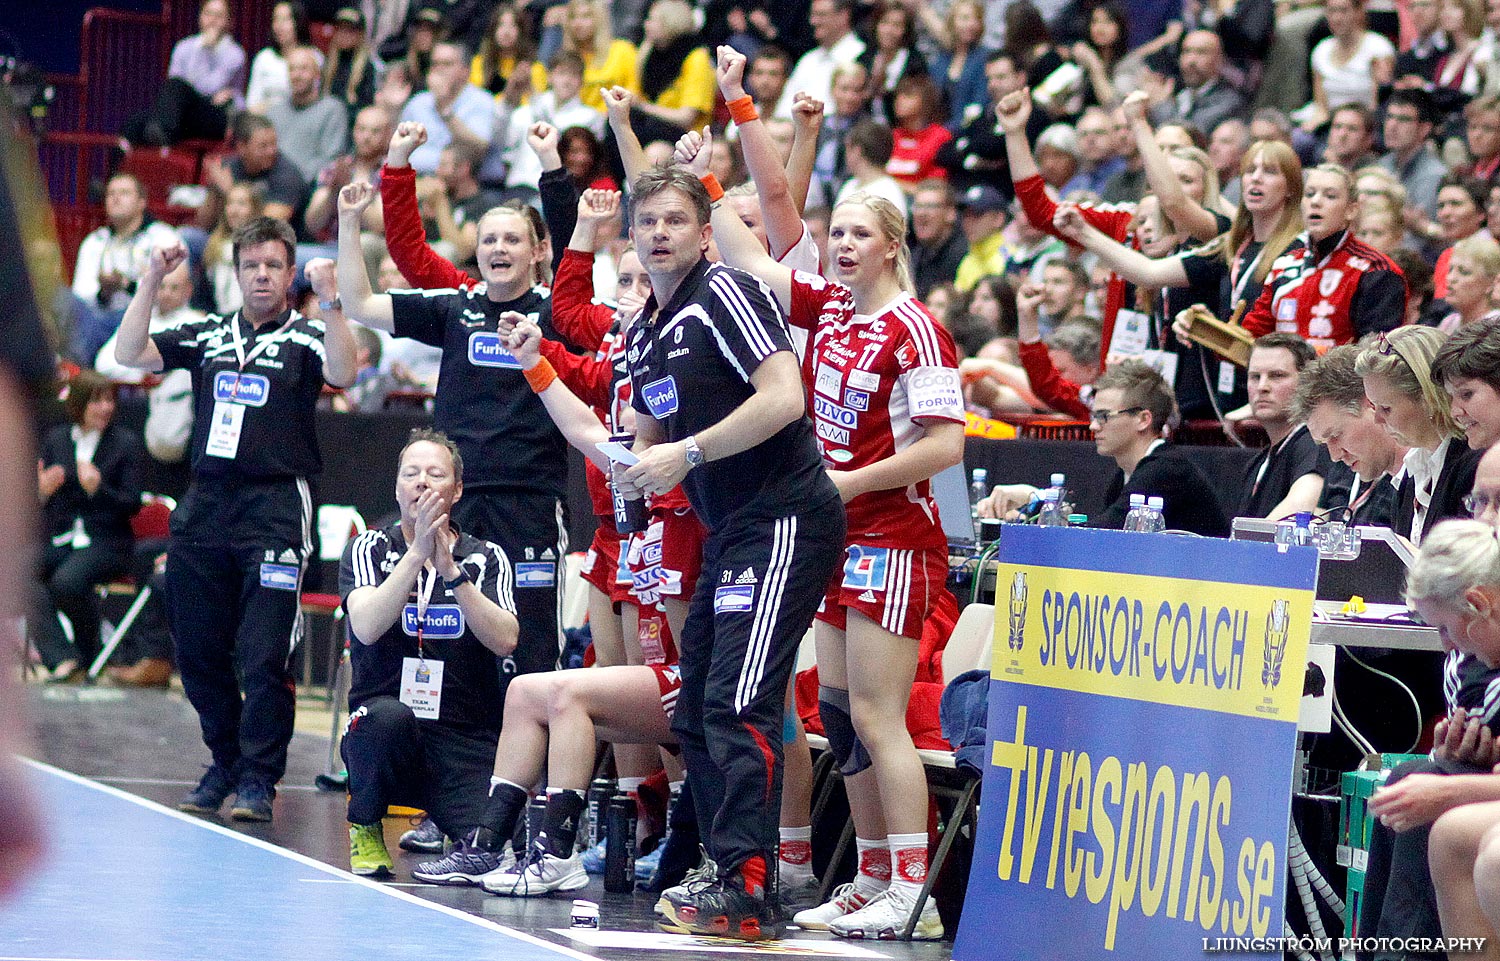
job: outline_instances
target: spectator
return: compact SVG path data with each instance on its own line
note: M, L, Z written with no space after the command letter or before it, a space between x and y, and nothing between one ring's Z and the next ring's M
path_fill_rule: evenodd
M1301 511L1313 511L1319 503L1331 463L1294 412L1293 401L1301 372L1317 357L1310 344L1293 334L1274 333L1257 338L1250 353L1248 381L1251 417L1268 433L1269 445L1248 465L1235 508L1235 516L1281 520Z
M958 200L962 229L967 245L967 252L958 265L954 282L959 291L965 292L972 290L980 278L991 274L1002 275L1007 274L1012 253L1004 234L1008 202L993 186L979 185L970 188Z
M920 298L934 319L951 332L962 296L951 282L938 282L928 289L926 296Z
M566 7L562 35L562 49L574 52L583 59L585 66L581 97L586 104L602 112L605 107L600 89L618 86L634 91L638 88L637 51L634 44L611 35L608 3L604 0L569 0Z
M223 210L213 231L207 238L201 263L203 273L208 282L205 294L210 296L208 303L211 312L227 316L242 305L242 294L238 282L233 258L232 237L243 226L253 220L262 217L267 206L264 188L248 181L231 184L226 194Z
M1280 110L1268 107L1256 110L1251 118L1250 133L1252 143L1262 141L1280 141L1292 147L1293 141L1293 126L1287 115Z
M1113 120L1105 109L1096 106L1085 109L1076 126L1078 158L1079 162L1077 173L1061 188L1061 194L1066 197L1078 190L1100 195L1109 179L1124 169L1125 161L1116 151Z
M673 142L689 129L699 129L708 122L713 111L715 96L714 69L707 49L700 44L692 10L686 0L654 0L644 23L644 41L639 50L637 87L641 96L636 97L632 111L632 123L643 142L659 139Z
M1083 319L1083 305L1090 286L1087 274L1076 262L1064 259L1057 259L1046 264L1042 269L1041 282L1043 297L1037 311L1037 320L1043 338L1049 336L1054 330L1065 322Z
M1141 151L1130 123L1123 111L1115 111L1111 116L1111 129L1114 140L1116 154L1123 158L1123 167L1106 181L1099 196L1106 204L1125 204L1138 203L1150 189L1150 185Z
M585 104L581 96L584 68L582 58L570 51L559 51L550 62L547 77L549 88L534 94L529 102L513 109L500 134L501 159L506 169L505 184L511 196L522 196L529 200L535 196L542 168L536 153L527 145L526 138L533 125L539 122L548 124L559 130L582 127L598 139L604 135L605 119L601 113Z
M925 303L934 286L956 277L959 266L968 251L968 244L963 234L957 230L957 209L952 188L944 179L932 178L918 184L913 195L911 215L912 242L911 247L911 267L917 298Z
M1481 65L1477 56L1480 36L1485 26L1484 0L1441 0L1439 7L1439 20L1441 28L1448 39L1448 50L1440 57L1436 67L1432 88L1444 106L1456 108L1467 98L1476 95L1481 89Z
M860 122L871 118L869 95L868 72L859 63L845 63L835 67L832 83L832 112L825 114L818 136L814 167L816 195L826 203L831 203L839 187L849 176L847 153L848 134Z
M1445 336L1430 327L1405 327L1385 333L1377 342L1363 348L1356 365L1378 422L1399 442L1410 448L1405 458L1395 530L1419 544L1425 532L1445 518L1465 516L1462 498L1472 487L1476 462L1481 452L1469 449L1453 417L1448 398L1431 373L1431 364Z
M124 138L133 144L160 146L195 138L214 140L222 139L228 126L230 109L243 108L246 59L244 51L228 33L229 11L226 0L204 0L199 11L199 32L181 40L173 47L167 79L149 110L127 120L122 131Z
M378 48L378 53L388 63L402 62L408 75L416 89L424 89L430 69L433 50L437 44L450 38L450 24L442 12L432 7L426 7L415 12L409 18L403 34L389 40Z
M342 101L323 94L321 89L320 56L312 47L296 47L286 53L290 92L289 100L274 102L266 111L266 117L275 125L279 149L296 167L305 183L315 182L320 172L347 148L349 122L348 111Z
M1229 205L1237 205L1240 198L1239 170L1250 145L1248 126L1241 119L1232 117L1220 122L1211 133L1207 152L1220 188L1220 195Z
M468 83L467 55L458 44L443 42L433 46L426 90L413 96L401 113L401 120L420 123L428 130L427 141L412 154L411 165L420 174L435 173L442 149L452 143L457 143L479 156L489 151L492 136L493 102L483 90Z
M1465 146L1471 161L1465 172L1490 184L1496 180L1496 175L1500 170L1500 98L1488 96L1471 101L1465 109Z
M1172 390L1157 372L1138 360L1125 360L1111 367L1095 383L1091 418L1098 453L1115 461L1119 470L1104 496L1108 506L1090 521L1089 526L1116 529L1123 527L1131 493L1163 497L1167 529L1191 531L1204 536L1225 536L1230 523L1221 506L1214 486L1194 461L1166 441L1165 434L1178 417Z
M1407 219L1417 228L1435 214L1438 186L1448 170L1428 145L1436 115L1432 97L1423 90L1399 89L1394 92L1387 103L1384 124L1384 142L1388 152L1379 160L1379 166L1394 174L1407 191L1410 208ZM1412 217L1414 210L1421 217Z
M1450 48L1449 38L1439 25L1439 0L1409 0L1407 7L1411 41L1396 57L1394 72L1397 84L1401 86L1424 86L1432 82L1436 74L1438 62Z
M618 190L619 186L612 177L607 167L603 144L589 129L575 126L562 131L559 137L559 150L563 163L579 192L592 188L608 190Z
M299 224L307 193L307 185L297 167L280 152L276 129L268 119L246 112L236 119L234 131L234 155L225 163L212 158L205 162L205 177L210 185L227 197L230 185L241 182L254 184L261 188L265 199L266 216Z
M190 306L194 288L192 272L188 264L184 263L163 278L149 324L149 332L156 333L176 324L201 320L204 313ZM146 377L143 371L120 364L115 358L114 349L118 336L114 333L100 349L90 365L100 374L118 384L142 384ZM175 377L177 372L171 372L166 378Z
M1231 116L1239 116L1245 112L1245 98L1224 79L1224 51L1218 35L1204 30L1196 30L1184 36L1178 65L1181 88L1151 111L1152 120L1159 126L1174 121L1190 123L1202 130L1210 130L1220 121ZM1349 0L1332 0L1337 4Z
M118 326L121 314L130 301L154 247L174 242L177 238L176 230L149 217L145 189L134 175L122 172L111 176L105 187L105 224L88 234L80 244L75 260L72 289L85 308L74 331L73 343L65 346L85 366Z
M482 188L475 176L475 159L461 147L450 144L442 153L435 177L419 177L416 187L419 206L424 216L435 228L436 237L429 230L429 239L444 257L462 268L472 267L477 241L478 222L487 211L501 203L505 199L497 192Z
M936 164L936 156L942 145L952 139L952 135L941 123L940 94L932 79L924 73L906 76L897 84L893 105L894 126L892 154L885 170L908 191L914 190L916 185L926 179L945 176L946 172Z
M317 185L305 211L306 226L311 234L326 242L333 239L332 228L335 224L337 195L342 186L355 180L362 180L378 185L379 173L394 126L392 117L381 108L371 106L358 111L353 128L353 150L330 163L317 175ZM384 233L382 208L378 198L366 211L362 230L379 235Z
M865 51L866 45L853 31L852 22L855 6L854 0L812 0L809 16L817 46L803 55L794 67L786 88L794 93L805 92L815 99L826 103L831 100L833 73L838 64L856 62ZM784 96L777 107L776 116L790 119L792 103Z
M399 116L414 92L413 76L404 60L388 66L377 88L375 95L375 104L394 116Z
M374 102L378 75L380 66L365 38L365 22L363 13L355 7L344 7L336 12L323 72L322 88L330 96L342 102L351 117Z
M1461 241L1444 253L1450 258L1444 266L1448 267L1446 289L1441 296L1453 310L1437 326L1444 334L1451 334L1466 326L1496 317L1491 300L1491 291L1500 275L1500 244L1490 237L1476 234Z
M761 116L774 116L783 95L792 69L791 57L784 48L773 44L765 44L752 56L745 86ZM836 90L832 101L837 102Z
M1405 233L1405 222L1401 208L1381 195L1361 201L1355 231L1356 238L1389 257L1401 246Z
M899 121L894 104L899 84L908 76L927 75L928 67L925 56L915 48L916 32L916 14L901 0L880 0L867 20L873 26L870 32L873 41L859 56L856 61L866 68L869 79L870 98L876 109L877 118L893 126ZM941 103L941 92L933 98ZM947 120L934 113L934 119Z
M1446 302L1433 298L1432 268L1423 255L1408 247L1398 247L1392 258L1402 269L1408 292L1408 304L1405 316L1404 326L1418 325L1436 327L1450 311Z
M889 128L871 119L865 119L856 124L847 134L845 146L845 159L850 176L837 193L835 204L854 193L862 191L886 198L904 212L907 205L906 195L899 183L886 172L893 151L894 139Z
M519 104L527 104L531 95L547 88L547 69L538 59L536 44L530 29L531 18L508 0L496 3L489 26L470 65L470 83L498 97L509 92L507 100ZM522 79L519 92L510 87L509 78L518 74Z
M1079 153L1076 133L1070 125L1058 123L1048 127L1037 137L1034 154L1036 165L1043 181L1052 188L1059 191L1073 178L1079 168Z
M986 66L994 52L984 45L984 4L975 0L953 0L942 21L944 29L939 42L944 49L934 57L930 66L931 75L938 84L949 107L948 128L956 133L971 121L984 112L989 96ZM922 4L918 9L931 9Z
M1374 137L1374 113L1361 103L1349 103L1333 109L1329 125L1327 142L1323 154L1323 162L1340 165L1351 171L1356 171L1376 163L1377 159L1373 153Z
M950 328L960 353L966 357L977 357L984 346L996 337L1013 332L1015 327L1016 296L1003 276L994 274L980 277L966 297L959 291L960 300L954 312Z
M988 100L964 124L955 137L939 151L938 162L947 169L957 192L962 193L974 186L984 184L996 187L1007 199L1015 195L1009 172L1003 137L996 129L995 106L1001 98L1026 86L1026 76L1011 53L1002 51L990 54L984 65ZM1034 140L1046 126L1043 111L1036 111L1027 135Z
M301 47L312 48L313 44L306 10L300 0L282 0L273 6L270 26L271 40L251 61L245 102L248 109L264 115L273 105L286 102L291 96L289 69L287 55L294 49Z
M48 542L41 559L32 630L50 680L65 681L96 658L100 649L100 621L95 588L124 573L130 564L133 537L129 521L140 505L145 454L138 436L115 423L117 387L97 372L84 370L70 382L65 404L70 423L51 428L42 440L37 463L38 490ZM59 612L67 616L73 628L70 642L57 618Z
M1450 174L1443 179L1438 194L1437 223L1442 243L1446 245L1434 268L1435 296L1446 299L1449 262L1454 244L1485 230L1488 187L1484 182L1472 177Z
M1449 398L1454 420L1463 431L1472 450L1492 449L1500 440L1500 361L1500 320L1489 318L1464 326L1449 336L1433 359L1433 379L1442 384Z
M1318 43L1312 50L1313 101L1300 112L1303 130L1315 131L1327 123L1333 110L1347 103L1359 103L1372 109L1376 106L1377 87L1392 82L1396 53L1394 46L1385 37L1366 28L1365 0L1327 0L1324 10L1331 35Z
M1315 442L1325 447L1329 457L1353 472L1352 486L1335 491L1333 484L1326 485L1322 507L1341 511L1328 516L1354 524L1391 527L1395 524L1398 495L1392 478L1401 468L1407 449L1383 427L1366 398L1364 384L1356 370L1356 361L1363 349L1354 344L1335 347L1303 369L1293 400L1292 417L1304 423Z

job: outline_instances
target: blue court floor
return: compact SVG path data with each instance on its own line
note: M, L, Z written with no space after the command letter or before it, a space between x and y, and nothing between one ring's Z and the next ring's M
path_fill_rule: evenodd
M459 910L416 898L402 890L363 880L304 856L45 765L36 765L38 789L52 822L48 867L13 902L0 909L0 959L120 961L327 961L354 957L367 961L432 961L436 958L487 959L572 959L589 957Z

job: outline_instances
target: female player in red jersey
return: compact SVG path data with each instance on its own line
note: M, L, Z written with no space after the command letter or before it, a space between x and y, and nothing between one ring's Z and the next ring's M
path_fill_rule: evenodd
M816 622L821 719L849 789L859 850L859 874L826 904L797 913L794 924L854 938L900 938L927 876L926 781L904 721L923 624L946 584L946 541L929 488L929 477L962 460L964 410L952 339L912 295L903 214L883 199L857 193L834 208L829 231L834 279L793 270L774 260L731 210L716 201L711 223L724 261L761 277L788 312L791 325L811 331L802 370L824 463L847 505L848 531L844 569L831 585ZM710 146L695 132L679 141L677 158L703 177ZM927 901L912 936L939 939L944 931L934 903Z

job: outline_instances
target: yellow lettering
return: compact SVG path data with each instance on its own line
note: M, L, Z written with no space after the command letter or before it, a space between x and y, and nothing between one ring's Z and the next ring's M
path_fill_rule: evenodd
M1101 762L1093 796L1093 829L1099 845L1099 852L1089 852L1087 856L1088 870L1085 887L1089 902L1099 904L1107 892L1111 864L1114 858L1115 842L1115 828L1104 806L1117 804L1120 800L1123 775L1119 759L1110 755Z

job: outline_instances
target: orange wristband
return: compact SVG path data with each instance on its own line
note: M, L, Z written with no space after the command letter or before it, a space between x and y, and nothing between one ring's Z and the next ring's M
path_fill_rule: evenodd
M741 97L726 103L732 119L736 124L741 125L760 118L751 96L747 94Z
M725 192L717 178L713 173L708 173L703 175L700 179L708 194L711 203L716 203L724 197Z
M542 358L538 364L532 368L522 371L533 393L541 394L558 378L555 369L546 358Z

